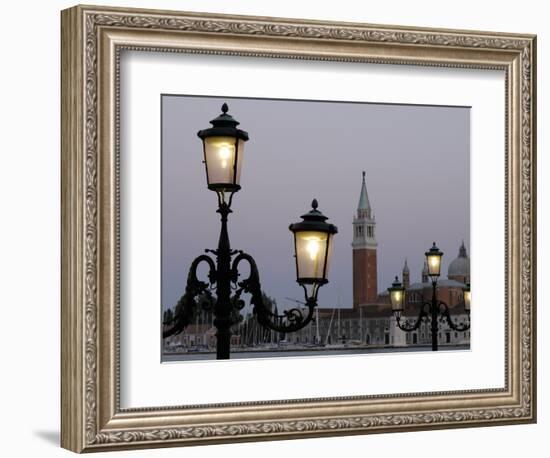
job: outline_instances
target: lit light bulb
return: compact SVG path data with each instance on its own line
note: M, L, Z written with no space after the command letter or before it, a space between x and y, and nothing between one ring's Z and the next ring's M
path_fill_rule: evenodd
M436 265L437 267L438 259L435 257L431 257L430 260L431 265L435 267Z
M471 292L469 291L465 291L464 294L464 301L466 310L470 310L471 298Z
M231 151L229 146L227 145L221 145L219 149L218 155L221 160L221 164L222 168L227 168L228 163L228 159L229 159L231 155Z
M228 160L231 156L231 145L221 144L218 150L218 156L220 159L222 168L227 168L227 164Z
M320 249L319 240L315 239L310 239L307 244L306 249L308 252L312 261L317 259L318 254Z

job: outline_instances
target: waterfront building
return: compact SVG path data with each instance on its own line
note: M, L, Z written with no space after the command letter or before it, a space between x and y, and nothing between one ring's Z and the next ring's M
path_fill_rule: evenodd
M365 172L363 172L359 201L353 220L352 259L353 273L353 303L351 308L319 308L317 323L311 325L319 330L313 335L318 336L317 341L311 341L311 332L308 327L288 337L293 343L318 343L326 345L360 345L380 347L426 346L431 344L431 332L429 323L423 323L416 332L406 333L398 328L392 313L387 289L377 294L377 258L376 221L367 190ZM437 286L438 299L448 304L452 316L457 323L464 323L468 319L463 307L463 287L470 282L470 262L463 240L457 258L450 263L446 278L439 278ZM423 302L431 302L433 284L429 281L427 265L425 261L418 282L411 283L411 274L407 259L405 259L402 271L402 283L406 290L406 302L402 320L416 321ZM442 322L439 338L440 345L463 345L469 343L470 331L460 332L454 331Z

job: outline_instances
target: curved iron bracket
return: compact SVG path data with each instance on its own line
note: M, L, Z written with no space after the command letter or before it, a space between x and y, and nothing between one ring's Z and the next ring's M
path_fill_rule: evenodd
M399 328L400 329L406 332L411 332L417 330L421 325L423 320L429 316L429 312L425 310L426 306L429 308L431 306L429 302L424 302L421 307L419 315L416 321L413 325L409 325L407 321L401 323L401 315L394 312L394 315L396 319L396 323Z
M468 322L461 324L456 324L452 319L449 309L448 305L445 303L440 301L438 305L440 313L445 319L452 330L462 332L470 329L470 316L467 312Z
M303 328L312 321L314 313L314 309L317 304L314 298L307 300L306 305L308 312L305 318L302 310L295 308L283 311L283 314L275 314L265 306L263 299L258 269L255 261L251 256L246 253L239 251L232 264L232 278L238 287L235 293L234 299L238 307L244 307L244 301L240 298L243 292L251 295L251 303L253 306L253 312L259 323L263 326L276 331L285 333L298 331ZM238 269L239 265L242 261L246 261L249 265L250 269L250 275L244 280L238 281L239 274Z
M208 256L203 254L194 259L189 270L185 292L178 302L175 309L174 318L169 322L162 324L167 325L174 322L173 327L163 330L163 338L178 334L189 324L192 319L194 312L198 305L196 301L196 297L203 293L208 293L209 288L216 283L216 267L214 261ZM204 282L198 279L197 274L198 266L203 262L207 263L209 267L208 278L209 282Z

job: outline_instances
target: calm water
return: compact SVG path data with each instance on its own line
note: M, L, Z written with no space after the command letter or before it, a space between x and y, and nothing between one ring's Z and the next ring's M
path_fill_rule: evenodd
M269 358L275 357L279 358L284 357L302 357L304 356L313 357L343 355L354 355L384 353L415 352L431 352L431 346L418 346L413 348L409 347L394 348L390 349L384 348L365 348L355 349L351 348L312 350L294 350L272 351L253 351L249 352L243 351L232 351L231 355L231 359L246 359ZM162 362L192 361L207 360L215 360L215 353L188 353L184 354L163 354L162 358ZM470 345L459 345L455 346L440 346L438 351L445 351L470 350Z

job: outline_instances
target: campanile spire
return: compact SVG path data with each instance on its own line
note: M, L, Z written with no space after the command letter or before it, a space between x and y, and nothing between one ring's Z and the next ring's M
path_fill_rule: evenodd
M354 307L361 304L377 302L377 263L376 256L377 244L375 230L376 223L368 195L366 183L366 174L364 170L362 173L362 181L358 205L353 221L353 240L352 244L353 252L353 277Z
M364 170L362 173L362 183L358 205L357 210L357 218L371 218L372 214L372 210L370 204L366 184L366 173Z

